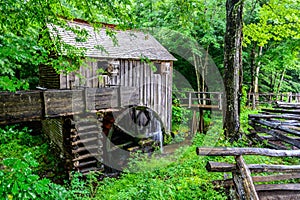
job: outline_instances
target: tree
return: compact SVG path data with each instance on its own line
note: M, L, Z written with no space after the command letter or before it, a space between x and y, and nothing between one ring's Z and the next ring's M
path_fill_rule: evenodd
M251 22L246 24L244 28L245 41L244 46L251 44L252 48L251 59L251 68L252 70L251 77L253 77L251 90L257 94L258 90L259 80L263 81L267 87L261 89L265 91L274 92L279 92L281 87L284 83L283 81L287 70L293 70L297 69L297 61L299 64L299 36L300 29L299 20L300 14L299 7L299 0L285 0L281 1L277 0L270 0L268 1L260 2L260 5L255 7L256 13L254 18Z
M28 72L36 73L29 76L37 75L39 65L43 64L53 66L58 73L65 71L69 72L78 69L81 63L81 58L85 51L74 51L74 47L68 46L60 41L58 42L51 40L47 27L49 23L62 26L68 29L65 18L71 20L78 17L87 21L94 25L95 28L99 27L98 21L112 23L117 23L121 26L131 26L130 18L126 10L131 1L127 0L123 1L115 0L110 1L100 0L92 0L88 1L74 0L50 0L46 1L20 0L6 0L0 2L0 9L1 13L0 18L1 21L0 26L0 90L5 90L14 91L18 89L28 89L30 81L28 78ZM72 29L78 36L83 37L85 33Z
M242 41L243 37L242 32L243 23L242 19L243 9L243 0L226 0L226 31L224 41L224 79L226 102L226 106L224 112L224 131L226 137L232 141L240 139L240 131L239 133L240 125L240 102L242 78Z

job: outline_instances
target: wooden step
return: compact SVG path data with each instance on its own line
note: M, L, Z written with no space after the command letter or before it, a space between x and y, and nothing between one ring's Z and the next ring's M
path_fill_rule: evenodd
M97 149L100 147L97 145L91 145L93 146L88 146L80 147L77 149L72 150L72 152L73 154L78 153L84 151L89 151L93 149Z
M87 154L79 156L76 158L75 158L72 160L73 162L78 161L89 158L93 158L94 157L95 158L101 156L101 154L97 153L89 153L91 154Z
M97 162L96 158L95 160L88 161L86 162L82 162L76 161L74 164L74 166L78 168L93 164L96 164Z
M77 141L73 142L72 143L73 146L77 145L81 143L86 143L94 141L98 142L99 139L96 137L90 137L92 138L81 139Z

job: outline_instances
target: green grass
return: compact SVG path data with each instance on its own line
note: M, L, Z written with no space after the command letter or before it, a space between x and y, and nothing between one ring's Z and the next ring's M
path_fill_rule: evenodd
M49 167L58 168L57 161L51 154L49 146L41 136L31 136L28 129L18 130L12 126L5 129L0 129L0 167L5 170L0 170L0 179L2 176L2 181L0 187L5 191L6 199L13 197L15 198L17 194L27 195L31 194L17 186L13 189L8 184L14 185L12 181L7 178L13 175L15 178L15 182L34 186L42 188L43 193L43 198L49 194L47 199L110 199L115 200L120 199L132 199L136 200L153 199L171 200L184 199L227 199L224 191L220 190L215 190L212 181L224 179L224 173L207 172L205 166L208 161L213 161L234 163L234 158L231 156L225 157L197 156L195 151L197 147L249 147L249 142L245 136L239 141L232 144L225 140L222 129L221 117L215 117L210 123L211 125L206 134L198 134L194 137L192 145L178 148L174 154L166 156L155 153L150 157L144 154L138 153L133 156L127 169L117 178L106 178L102 181L97 181L97 175L92 174L86 178L81 178L80 174L75 174L71 182L66 181L62 186L54 185L50 180L46 180L41 177L38 180L36 174L42 175L41 171L48 171ZM251 164L299 164L299 159L293 158L274 158L263 156L244 156L246 163ZM248 114L259 112L245 109L241 115L241 132L247 132L248 126ZM33 195L37 195L36 199L41 199L38 193L38 188L35 188ZM9 163L10 160L19 164L19 168L13 163ZM22 170L22 166L28 169L26 173ZM34 182L28 177L35 177ZM7 166L3 168L4 159ZM32 152L28 158L27 152ZM258 175L267 175L267 173L261 173ZM262 144L256 147L263 147ZM35 164L36 159L39 165ZM227 173L229 178L231 173ZM12 171L16 169L20 171Z

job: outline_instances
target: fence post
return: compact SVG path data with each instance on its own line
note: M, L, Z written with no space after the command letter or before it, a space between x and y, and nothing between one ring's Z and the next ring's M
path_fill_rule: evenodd
M189 94L189 103L188 108L191 108L192 102L192 95L190 91Z
M288 102L291 103L292 101L292 93L290 91L288 94Z
M236 192L240 200L259 200L258 196L255 189L249 168L246 164L241 154L240 156L235 156L237 171L232 173L233 175L234 184L236 187Z
M219 110L222 110L222 102L223 104L222 98L222 94L221 91L218 95L219 106Z

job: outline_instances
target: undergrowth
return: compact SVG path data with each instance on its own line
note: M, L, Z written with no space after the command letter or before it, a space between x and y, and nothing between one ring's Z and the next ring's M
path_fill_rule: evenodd
M218 117L210 121L211 127L209 127L206 134L196 134L192 141L192 145L182 146L173 153L169 155L155 153L151 156L137 152L131 159L127 168L118 178L105 178L99 182L99 174L91 174L85 177L77 173L72 174L72 181L64 180L60 185L53 182L56 177L47 177L49 174L49 168L60 168L57 164L57 159L51 156L49 144L39 136L31 136L29 129L23 129L19 130L14 127L8 127L4 129L0 129L0 195L1 199L109 199L131 200L158 199L223 199L227 199L225 192L221 189L215 190L212 180L223 180L224 176L230 178L231 174L211 172L207 172L205 167L208 161L216 161L221 162L234 163L234 158L231 156L225 157L201 156L197 156L195 151L197 147L247 147L252 145L244 135L239 141L232 144L225 140L222 129L222 120ZM246 163L251 164L299 164L299 159L289 158L274 158L263 156L244 156ZM241 131L247 134L248 124L248 114L258 112L244 109L241 118ZM57 177L57 179L65 179L65 177ZM254 147L264 147L263 144ZM261 173L258 175L267 175L267 173Z

